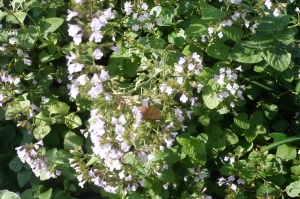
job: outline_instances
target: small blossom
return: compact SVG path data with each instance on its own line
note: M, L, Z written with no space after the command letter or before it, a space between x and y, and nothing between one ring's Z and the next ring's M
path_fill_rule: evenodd
M240 177L237 181L238 184L240 184L244 185L245 183L246 182L242 179Z
M182 94L180 98L180 101L184 103L186 103L188 101L188 97L184 94Z
M235 191L237 188L238 187L234 184L231 184L230 188Z
M280 13L279 9L276 8L273 13L274 16L277 17L281 14Z
M101 59L103 55L102 51L98 48L94 50L93 55L96 60L97 60Z

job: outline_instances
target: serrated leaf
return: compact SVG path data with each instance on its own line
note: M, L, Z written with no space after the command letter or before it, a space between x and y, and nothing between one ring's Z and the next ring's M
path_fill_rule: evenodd
M237 135L234 133L229 129L225 129L224 132L224 138L226 139L227 143L231 144L229 145L233 145L237 143L238 143L239 140Z
M205 22L201 19L192 19L188 28L185 29L185 34L190 37L198 37L207 33L207 29L205 25L204 26Z
M270 104L264 103L266 104L263 104L262 108L266 117L270 119L272 119L277 115L278 111L278 106L275 104Z
M164 49L164 47L166 43L164 39L152 37L153 36L147 36L145 37L140 37L137 41L137 43L147 49L151 49L155 50L162 49L160 50Z
M261 61L262 59L262 55L261 50L255 49L256 48L251 48L244 46L241 45L241 44L236 44L232 49L229 58L242 63L257 63Z
M285 144L284 144L282 145L281 145L277 147L276 156L277 156L287 161L290 160L292 160L296 158L297 157L297 153L296 148Z
M51 127L47 125L48 126L38 126L34 128L33 133L34 137L39 141L43 139L49 132L50 134L51 128Z
M282 71L281 72L287 69L288 68L291 61L291 54L289 53L285 50L281 48L270 48L272 49L267 49L263 51L263 57L266 62L272 67L278 71Z
M242 42L241 41L242 36L243 38L243 32L241 28L237 26L233 25L231 26L226 26L222 28L222 32L224 32L229 38L238 43Z
M220 101L218 99L216 91L215 93L212 86L208 84L204 86L202 90L202 97L205 104L209 109L213 109L217 107L220 103ZM214 81L213 79L212 81Z
M208 126L210 122L210 118L209 115L205 114L203 115L201 115L198 119L199 122L204 126Z
M48 110L49 110L50 114L56 114L65 115L69 112L70 106L67 104L63 102L54 102L56 103L52 103Z
M52 188L51 188L45 192L44 192L38 196L40 197L38 198L45 199L50 199L52 194Z
M64 149L71 150L78 149L76 148L81 148L83 144L83 142L81 138L73 132L72 131L68 131L65 136L64 139Z
M17 35L19 45L24 48L27 49L31 49L35 42L37 38L38 34L38 32L36 28L34 27L27 27L29 28L19 30L18 37Z
M82 123L80 117L76 115L73 113L70 114L66 116L65 117L65 123L68 128L73 129L78 127L82 125Z
M35 125L40 126L44 126L53 124L52 123L52 122L51 118L47 117L45 117L42 113L41 111L39 114L35 116Z
M286 28L281 31L277 31L273 33L273 36L278 40L282 42L283 44L288 45L292 43L294 39L295 31L295 29L293 28Z
M249 129L250 127L250 121L248 119L248 115L245 113L239 113L238 115L234 117L234 123L238 126L243 129Z
M14 24L19 24L20 22L22 25L27 15L27 13L23 12L14 12L16 13L6 15L6 21Z
M18 172L22 169L23 165L23 164L19 158L20 157L16 157L12 159L9 164L9 167L12 171L17 172Z
M30 170L23 170L25 171L21 171L17 173L17 180L20 187L22 187L29 181L32 174L32 171Z
M200 8L202 13L202 17L204 20L208 20L219 19L225 16L225 12L218 9L204 2L201 2L200 4Z
M216 43L209 45L206 49L206 53L210 56L216 59L223 60L228 60L229 53L230 47L229 47L223 43Z
M287 186L285 190L287 194L291 197L298 197L300 193L300 182L299 180L294 182L293 182Z
M255 127L252 127L244 131L244 134L245 138L248 142L252 142L257 136L258 135L258 131L255 130Z
M63 24L64 20L61 18L45 18L47 19L40 20L40 24L39 24L41 32L45 34L47 34L55 31L56 30Z

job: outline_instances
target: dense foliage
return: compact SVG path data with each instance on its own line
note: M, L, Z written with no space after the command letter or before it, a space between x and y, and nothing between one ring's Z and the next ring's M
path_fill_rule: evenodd
M0 62L1 66L0 75L0 199L19 198L61 199L84 198L183 198L287 198L300 196L300 159L298 154L300 135L300 77L299 73L300 53L300 0L252 0L222 0L216 1L194 0L136 0L132 1L98 0L74 0L70 1L56 0L2 0L0 4Z

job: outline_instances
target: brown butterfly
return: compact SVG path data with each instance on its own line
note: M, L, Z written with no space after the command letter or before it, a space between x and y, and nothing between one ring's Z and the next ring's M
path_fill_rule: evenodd
M155 106L150 106L147 108L143 106L142 106L138 108L140 109L138 110L140 110L142 114L144 119L151 120L160 120L161 118L161 114L159 109Z

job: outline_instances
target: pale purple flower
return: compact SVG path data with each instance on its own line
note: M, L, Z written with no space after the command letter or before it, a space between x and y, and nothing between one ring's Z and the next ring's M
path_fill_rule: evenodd
M81 27L77 25L68 24L69 28L68 30L69 36L74 37L76 35L77 35L78 32L81 31Z
M132 7L131 2L126 1L124 5L124 10L126 13L126 15L130 15L130 14L132 11Z
M96 60L98 60L102 58L103 56L103 55L102 51L98 48L94 50L93 55Z
M148 9L148 5L145 3L142 4L142 9L145 10L147 10Z
M78 12L70 10L70 9L67 10L68 14L67 19L65 20L70 21L73 17L78 16Z

